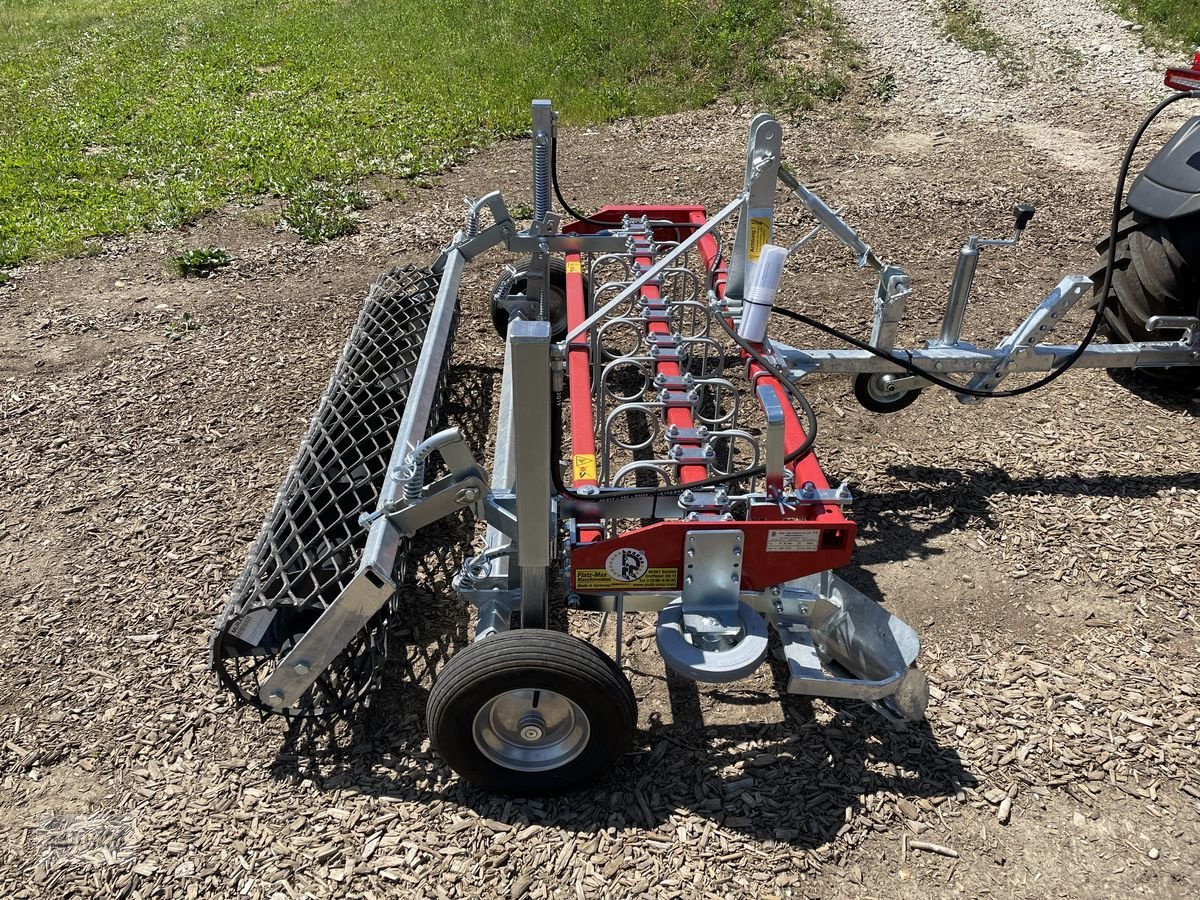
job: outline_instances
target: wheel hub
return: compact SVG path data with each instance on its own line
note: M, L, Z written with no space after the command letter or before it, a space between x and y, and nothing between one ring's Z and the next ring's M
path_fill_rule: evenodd
M544 718L537 711L530 711L521 717L519 725L519 732L522 739L531 743L539 741L544 737L546 729Z
M481 705L474 719L472 733L478 750L492 762L509 769L522 772L539 772L561 767L575 759L587 745L590 735L590 724L587 716L573 700L557 692L543 689L523 689L503 692Z

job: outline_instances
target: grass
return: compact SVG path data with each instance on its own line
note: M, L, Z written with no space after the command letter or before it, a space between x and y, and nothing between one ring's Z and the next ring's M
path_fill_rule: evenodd
M992 54L997 53L1004 45L1003 38L984 23L982 11L969 0L939 0L943 18L943 32L950 38L970 50Z
M174 273L182 277L207 277L214 273L218 270L231 264L232 258L222 249L214 247L204 247L189 250L181 253L171 258L169 266Z
M275 195L288 198L283 224L317 241L354 227L355 188L371 175L396 180L442 170L471 147L527 130L530 99L551 96L566 123L595 122L704 105L722 93L751 93L784 107L803 108L844 90L847 52L825 52L816 71L784 73L772 57L776 41L789 30L811 31L831 47L840 30L826 0L606 0L592 4L506 0L275 0L0 0L0 264L1 269L31 258L77 253L94 237L177 226L228 200Z
M1195 0L1118 0L1117 5L1122 13L1152 28L1157 36L1175 42L1182 42L1192 47L1200 46L1200 4Z

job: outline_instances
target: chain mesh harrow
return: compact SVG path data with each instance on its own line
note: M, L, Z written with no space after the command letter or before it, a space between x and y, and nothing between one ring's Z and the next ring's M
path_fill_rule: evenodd
M375 508L418 360L440 280L428 270L406 265L377 277L268 517L250 551L245 568L231 589L228 604L215 626L211 644L211 664L221 681L244 703L292 717L345 713L366 698L376 683L385 650L390 603L359 633L292 708L280 711L259 701L259 688L281 659L353 579L368 530L358 524L359 513ZM404 568L406 553L398 556L398 567Z

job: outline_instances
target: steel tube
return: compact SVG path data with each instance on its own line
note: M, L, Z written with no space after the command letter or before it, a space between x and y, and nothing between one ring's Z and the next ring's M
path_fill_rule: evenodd
M664 256L653 266L632 282L613 299L582 322L570 330L565 339L568 344L594 324L632 296L664 269L695 246L719 224L739 209L747 195L743 192L672 250Z

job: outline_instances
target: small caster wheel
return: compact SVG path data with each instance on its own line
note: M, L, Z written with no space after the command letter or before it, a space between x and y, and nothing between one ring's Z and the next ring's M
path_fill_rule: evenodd
M514 265L512 273L501 277L494 288L491 306L491 314L494 327L501 338L506 338L509 319L509 314L502 303L510 295L527 293L528 274L533 264L532 258L527 258ZM566 285L566 264L561 258L554 257L549 260L548 270L549 280L547 296L547 317L551 325L551 337L554 342L566 337L567 329ZM531 298L536 303L537 298Z
M710 647L697 646L686 638L684 629L682 600L675 600L660 612L656 633L658 649L668 667L687 678L704 683L727 683L742 679L753 673L765 658L768 651L768 632L765 620L745 602L738 602L738 613L741 624L741 635L726 646L721 641Z
M891 413L904 409L913 403L921 393L921 389L917 388L900 392L890 385L898 376L887 374L875 374L866 373L856 376L854 382L854 393L857 400L865 409L878 413Z
M482 789L504 794L526 796L559 793L587 783L611 768L631 746L636 720L636 701L627 679L612 660L591 644L565 634L539 629L520 629L494 635L475 643L453 656L431 690L427 707L428 729L433 746L454 772Z

